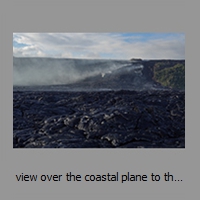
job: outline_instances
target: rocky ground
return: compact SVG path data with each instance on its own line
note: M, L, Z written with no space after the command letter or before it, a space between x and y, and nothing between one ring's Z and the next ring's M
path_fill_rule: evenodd
M140 92L120 90L122 91L77 92L24 92L13 91L13 147L16 148L185 148L185 91L144 91Z

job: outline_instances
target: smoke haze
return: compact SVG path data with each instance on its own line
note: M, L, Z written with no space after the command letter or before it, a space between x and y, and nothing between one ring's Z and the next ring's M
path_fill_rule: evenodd
M64 59L42 58L19 58L13 57L13 86L23 86L46 85L53 85L70 84L84 79L88 77L94 76L100 74L105 74L120 68L129 63L129 61L119 61L103 60L69 59Z

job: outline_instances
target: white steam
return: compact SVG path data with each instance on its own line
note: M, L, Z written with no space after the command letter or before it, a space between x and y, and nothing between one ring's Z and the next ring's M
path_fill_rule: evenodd
M26 86L49 85L61 85L73 83L85 79L85 78L97 75L102 75L103 78L105 74L112 73L113 70L117 70L121 68L126 65L130 64L129 61L122 61L100 60L87 60L81 59L83 60L73 59L63 59L41 58L19 58L13 57L13 86Z

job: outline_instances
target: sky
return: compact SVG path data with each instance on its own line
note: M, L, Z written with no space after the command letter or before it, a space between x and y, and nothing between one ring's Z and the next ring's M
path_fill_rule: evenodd
M74 58L97 59L129 59L133 58L150 59L185 59L185 33L13 33L13 56L18 57L44 57L67 58Z

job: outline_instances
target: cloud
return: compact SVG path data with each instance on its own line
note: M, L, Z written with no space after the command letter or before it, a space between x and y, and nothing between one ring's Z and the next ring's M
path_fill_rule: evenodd
M31 56L38 57L42 57L47 55L38 47L33 45L29 45L31 46L27 46L19 48L14 47L13 50L13 55L17 57L17 56L20 57L20 56L25 57Z
M137 57L145 59L160 59L158 58L185 59L185 38L184 34L161 34L163 33L156 34L150 33L152 34L118 33L13 33L13 55L18 57L23 56L31 56L35 57L40 56L45 57L56 57L79 58L100 58L123 59L129 59L133 57Z

